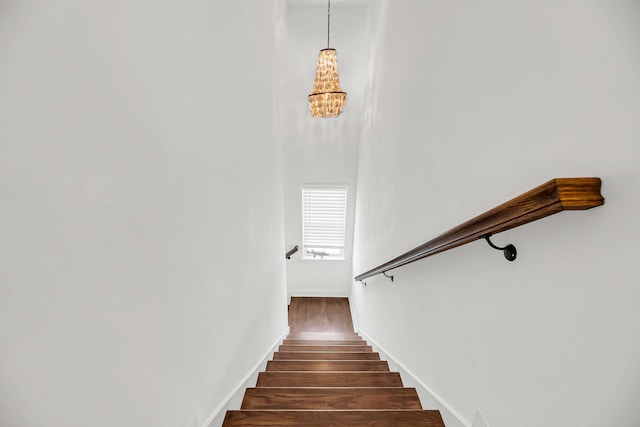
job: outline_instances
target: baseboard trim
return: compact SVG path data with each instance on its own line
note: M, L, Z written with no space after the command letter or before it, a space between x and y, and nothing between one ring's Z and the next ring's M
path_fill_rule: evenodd
M422 401L427 400L435 405L435 408L428 409L439 409L447 427L472 427L472 424L461 415L449 404L433 390L425 384L414 374L392 355L382 347L362 329L358 328L359 334L365 338L374 348L379 353L381 358L388 361L391 369L400 372L404 384L415 387ZM422 399L424 395L427 399Z
M290 332L290 328L288 326L283 333L270 348L259 361L235 387L212 413L202 425L202 427L217 427L222 425L226 411L232 408L234 402L241 402L245 390L249 385L250 380L258 375L259 372L263 370L266 365L267 361L271 359L274 352ZM215 420L217 423L213 424Z
M352 321L353 329L354 327L354 332L358 332L359 330L357 322L357 318L355 314L354 309L355 309L354 302L351 296L348 297L350 312Z
M343 290L337 289L333 290L329 289L330 290L307 290L288 292L288 300L290 301L291 297L333 297L348 298L350 295L348 290Z

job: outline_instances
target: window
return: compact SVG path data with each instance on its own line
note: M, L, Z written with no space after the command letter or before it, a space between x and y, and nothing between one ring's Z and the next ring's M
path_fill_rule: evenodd
M303 258L310 259L344 259L347 189L343 186L303 186L302 191L303 247Z

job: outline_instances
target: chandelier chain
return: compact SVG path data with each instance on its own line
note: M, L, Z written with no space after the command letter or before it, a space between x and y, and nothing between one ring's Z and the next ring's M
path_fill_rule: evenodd
M328 0L328 18L327 39L327 48L330 48L330 0Z

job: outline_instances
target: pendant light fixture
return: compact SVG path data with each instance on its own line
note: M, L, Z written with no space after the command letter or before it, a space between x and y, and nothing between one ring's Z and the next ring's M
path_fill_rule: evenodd
M330 36L330 0L328 0L328 17L327 48L320 50L317 65L314 86L309 96L309 100L311 113L314 118L325 117L334 117L340 115L346 102L346 93L341 90L340 85L337 64L337 59L336 50L329 47Z

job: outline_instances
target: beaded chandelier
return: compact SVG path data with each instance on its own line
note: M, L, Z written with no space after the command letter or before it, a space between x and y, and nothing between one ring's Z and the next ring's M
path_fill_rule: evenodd
M334 117L340 115L346 102L346 93L341 90L340 85L337 64L337 57L335 49L327 47L328 48L320 50L317 65L314 86L309 96L309 100L311 113L314 118L325 117ZM327 46L329 46L330 20L330 0L328 0L328 19Z

